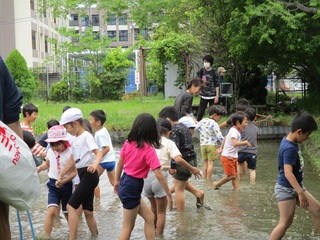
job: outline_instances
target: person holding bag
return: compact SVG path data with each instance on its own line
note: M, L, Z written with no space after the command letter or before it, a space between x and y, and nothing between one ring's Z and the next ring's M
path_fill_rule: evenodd
M22 100L22 95L15 84L14 80L3 60L0 55L0 120L4 123L10 128L21 138L23 138L19 120L19 115L21 110ZM7 240L11 239L11 236L9 220L9 205L1 201L0 202L0 234L2 240Z

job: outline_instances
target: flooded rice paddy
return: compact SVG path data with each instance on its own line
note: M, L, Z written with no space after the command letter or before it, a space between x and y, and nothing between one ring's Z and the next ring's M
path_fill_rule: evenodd
M258 145L259 149L257 167L257 184L250 187L248 176L240 182L240 192L232 191L231 183L227 183L218 190L212 188L212 181L190 179L194 184L205 192L205 203L211 206L212 210L196 209L196 198L186 191L186 211L179 213L174 210L167 213L167 222L163 236L156 239L185 240L198 240L217 239L221 240L242 239L268 239L270 233L277 223L279 217L277 204L273 195L274 187L277 176L277 153L279 145L279 141L260 141ZM118 239L122 224L122 210L121 203L113 191L105 173L100 178L101 199L95 199L95 216L99 230L99 239L108 240ZM312 239L318 239L311 222L311 216L297 207L295 220L283 239L301 239L305 240ZM47 177L46 172L40 173L42 194L34 207L30 212L36 237L40 240L43 233L44 224L46 213L47 192L46 185ZM305 165L305 178L304 183L307 188L316 198L320 200L319 183L320 179L319 172L306 160ZM55 221L52 235L52 239L68 239L68 225L62 214ZM11 208L10 216L12 239L20 239L18 222L15 209ZM138 240L144 239L142 218L138 216L131 238ZM79 222L79 239L92 239L83 216ZM22 212L21 217L24 235L24 239L32 239L32 236L26 213ZM216 161L212 180L217 182L223 175L223 170L220 161ZM203 164L199 159L199 169ZM171 177L169 177L169 184L173 183ZM119 155L119 145L116 151Z

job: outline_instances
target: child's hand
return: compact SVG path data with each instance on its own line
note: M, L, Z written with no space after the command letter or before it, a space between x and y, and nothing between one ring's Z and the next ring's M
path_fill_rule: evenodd
M87 172L93 173L97 170L97 166L93 163L93 164L88 166L87 168Z
M220 155L222 151L222 148L221 147L215 150L217 151L215 153L218 155Z
M37 168L37 172L40 173L41 171L41 169L39 165Z
M57 188L61 188L63 185L63 181L61 178L55 181L57 182L55 184Z
M301 208L307 208L309 205L308 201L303 191L302 192L298 194L299 202L301 204L299 204Z
M177 170L175 169L170 168L169 171L170 176L171 175L175 175L177 172Z
M167 194L167 198L168 206L169 210L172 210L173 206L173 202L171 194L169 194L168 196Z
M201 176L200 170L199 170L195 167L194 166L192 172L191 170L192 174L194 174L196 179L200 179L202 175Z
M245 141L247 146L250 147L251 147L251 146L250 142L246 140L247 141Z
M118 194L119 182L117 181L116 180L114 187L114 192L117 196Z

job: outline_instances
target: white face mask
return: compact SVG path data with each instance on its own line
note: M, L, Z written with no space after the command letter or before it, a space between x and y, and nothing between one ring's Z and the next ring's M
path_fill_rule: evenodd
M204 66L205 68L209 68L210 67L210 63L206 62L205 61Z

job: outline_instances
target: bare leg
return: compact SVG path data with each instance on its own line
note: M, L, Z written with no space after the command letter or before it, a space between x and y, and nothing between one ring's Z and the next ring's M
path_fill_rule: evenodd
M99 185L97 185L94 190L94 197L96 198L100 198L101 196L100 189Z
M232 181L233 189L236 191L240 190L239 189L239 182L237 176L235 176L235 177Z
M44 228L44 234L46 238L50 238L51 236L52 229L54 222L54 221L56 214L58 208L54 206L49 206L51 207L48 207L45 221Z
M114 170L110 172L108 170L107 172L108 178L111 185L114 186L115 182L115 170Z
M150 201L151 207L151 211L153 212L155 219L154 224L156 227L157 217L157 206L156 199L153 197L148 197L148 200Z
M184 211L185 207L185 204L184 191L187 181L182 181L175 179L174 178L175 195L175 203L178 211Z
M203 178L206 179L207 177L208 162L208 160L204 159L204 163L203 167L202 171L203 169Z
M84 210L84 213L87 224L91 233L93 237L97 237L98 234L98 230L96 221L94 217L93 212L86 210Z
M73 207L68 204L67 206L68 214L69 233L69 240L76 240L77 238L77 233L78 221L78 217L77 210L73 208Z
M278 202L279 211L280 213L280 217L278 225L274 229L271 234L269 238L269 240L280 240L285 235L286 231L290 226L292 223L295 212L295 209L297 201L296 199L290 199L292 200L282 201Z
M0 201L0 233L1 239L6 240L10 240L11 238L10 226L9 221L9 205L6 204Z
M191 182L187 181L186 183L185 190L189 191L191 193L198 198L202 199L201 200L201 204L202 202L203 204L204 192L196 188Z
M145 237L148 240L154 240L155 238L154 218L154 215L148 205L141 199L140 207L139 208L138 213L145 221L144 227Z
M253 186L255 184L256 178L256 170L254 169L249 169L250 177L250 182Z
M207 176L206 178L209 179L211 179L213 171L214 165L214 161L212 160L208 160L208 163Z
M157 213L156 222L156 235L162 235L165 227L166 219L167 198L165 197L161 197L163 198L156 198Z
M309 206L305 209L311 213L313 218L312 219L313 224L318 234L320 235L320 203L307 191L304 192L308 200Z
M132 209L127 209L123 208L123 224L119 239L120 240L129 240L131 235L131 233L134 227L136 218L137 216L140 205Z
M217 182L214 182L213 185L214 187L218 188L222 185L230 181L235 179L236 177L236 175L232 175L230 176L226 176L221 179Z

